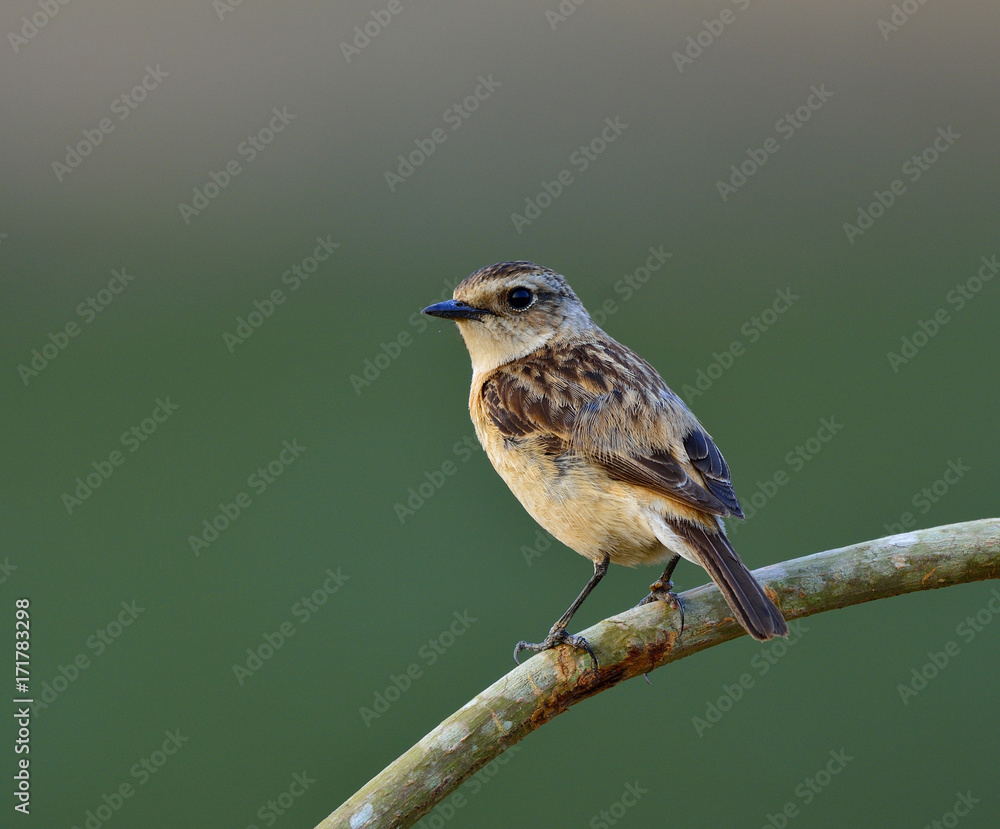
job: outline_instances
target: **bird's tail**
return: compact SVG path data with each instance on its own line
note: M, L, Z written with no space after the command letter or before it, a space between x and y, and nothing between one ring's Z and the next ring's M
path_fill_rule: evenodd
M752 574L743 563L722 531L715 532L689 522L673 522L673 529L691 545L698 554L701 563L719 588L739 622L753 638L763 641L779 636L788 636L788 627L781 613Z

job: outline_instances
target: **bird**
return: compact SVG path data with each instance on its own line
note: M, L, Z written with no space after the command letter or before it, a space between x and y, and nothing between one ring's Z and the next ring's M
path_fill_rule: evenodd
M780 610L740 559L726 535L723 517L744 517L731 481L730 468L709 433L646 360L599 329L563 275L529 261L507 261L484 267L470 274L455 287L452 298L426 307L421 313L455 321L470 355L473 370L469 407L476 434L496 471L530 515L556 539L593 562L594 572L581 592L540 643L518 641L513 655L516 662L522 651L540 652L564 643L588 652L596 669L598 661L585 637L568 633L569 621L608 571L609 562L630 567L666 562L666 568L640 604L661 599L680 609L683 632L683 609L672 590L671 577L680 557L703 567L718 587L740 625L757 641L789 634Z

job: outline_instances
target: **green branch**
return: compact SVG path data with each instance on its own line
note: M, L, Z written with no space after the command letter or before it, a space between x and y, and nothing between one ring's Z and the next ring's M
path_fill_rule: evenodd
M377 775L316 827L320 829L406 829L477 771L515 743L573 705L624 681L744 634L714 584L684 592L685 630L679 637L674 612L663 603L653 603L605 620L582 632L593 647L601 666L595 673L588 656L565 645L533 657L484 690ZM894 535L765 567L755 573L789 620L892 596L1000 577L1000 519L987 519Z

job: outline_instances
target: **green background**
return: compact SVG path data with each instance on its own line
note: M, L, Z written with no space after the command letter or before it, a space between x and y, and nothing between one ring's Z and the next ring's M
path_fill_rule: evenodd
M413 316L471 270L504 259L531 259L565 274L592 311L613 300L604 328L645 356L679 392L703 371L718 375L704 394L684 396L725 452L743 503L780 469L790 479L733 537L751 568L882 535L907 512L923 527L997 515L998 279L975 284L980 258L998 256L997 4L928 2L885 37L876 24L893 13L889 2L584 3L559 22L550 3L410 2L349 62L340 46L386 4L244 2L230 11L200 2L67 4L25 43L0 43L4 128L0 304L4 457L0 659L11 666L14 599L31 597L33 695L82 654L90 663L32 722L32 816L18 816L4 794L1 824L77 827L125 782L135 790L105 825L121 827L310 827L450 713L509 669L515 641L540 638L586 580L591 565L557 543L527 563L538 530L478 450L467 452L469 359L452 324ZM981 799L961 826L997 825L999 619L967 641L956 629L967 616L991 617L989 582L884 601L812 618L765 674L756 667L772 650L745 637L598 696L545 726L466 793L467 806L423 826L600 826L604 809L622 826L763 826L790 801L799 808L792 827L927 825L953 808L959 791ZM635 604L659 571L614 568L574 621L577 630ZM243 490L253 503L197 557L187 539ZM177 207L234 158L243 170L188 224ZM520 234L510 218L566 168L575 180ZM907 189L864 234L849 240L843 227L898 178ZM726 201L716 185L770 137L780 149ZM68 511L62 497L117 448L125 460L85 502ZM897 688L951 640L960 653L905 705ZM391 190L384 175L438 127L448 136L411 176ZM228 348L222 337L278 287L287 297L245 342ZM115 127L61 182L51 166L107 116ZM82 331L27 383L17 369L71 320ZM296 632L241 685L233 668L286 622ZM569 158L616 116L628 128L583 172ZM135 279L89 324L76 311L123 267ZM296 116L251 163L236 148L267 124L273 107ZM133 454L119 436L152 414L158 397L179 407ZM281 274L313 253L317 235L340 246L295 292ZM295 439L305 449L261 495L246 480ZM960 136L914 183L901 171L943 128ZM897 371L887 357L943 308L949 320ZM693 723L746 672L754 683L717 723L700 733ZM448 460L457 470L405 521L395 508ZM168 74L123 121L110 106L145 77L148 66ZM421 675L375 720L359 712L414 663ZM131 769L161 746L169 729L189 738L144 784ZM787 140L776 122L806 102L815 84L833 95ZM674 56L727 8L732 20L681 72ZM500 85L454 131L444 113L475 91L480 74ZM844 427L798 470L785 457L816 434L824 417ZM853 759L812 799L796 792L839 750ZM652 245L672 257L629 297L618 282L645 263ZM746 333L781 289L799 297L756 341ZM123 600L144 609L100 654L95 635L116 621ZM18 33L40 5L17 0L0 13L0 31ZM429 645L464 612L476 620L431 663ZM267 808L302 772L314 783L280 816ZM0 732L6 792L14 769L12 717ZM966 469L930 503L919 494L940 480L952 461ZM681 590L704 582L703 572L683 563L674 579ZM305 620L292 609L317 589L327 601ZM959 309L948 293L971 280L980 290ZM721 372L711 365L737 340L746 350ZM349 577L333 595L322 594L327 568ZM629 783L647 791L635 806L617 807ZM369 385L351 384L375 360L383 365ZM395 359L377 357L404 333Z

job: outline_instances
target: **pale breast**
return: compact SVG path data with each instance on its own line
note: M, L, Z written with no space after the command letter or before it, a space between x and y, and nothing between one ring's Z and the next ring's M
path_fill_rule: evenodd
M663 560L669 554L658 541L646 517L648 507L632 488L611 480L584 458L571 452L557 451L558 442L541 435L511 439L501 434L474 396L470 409L478 437L495 469L528 512L543 528L572 549L591 560L598 560L607 552L613 562L630 566Z

